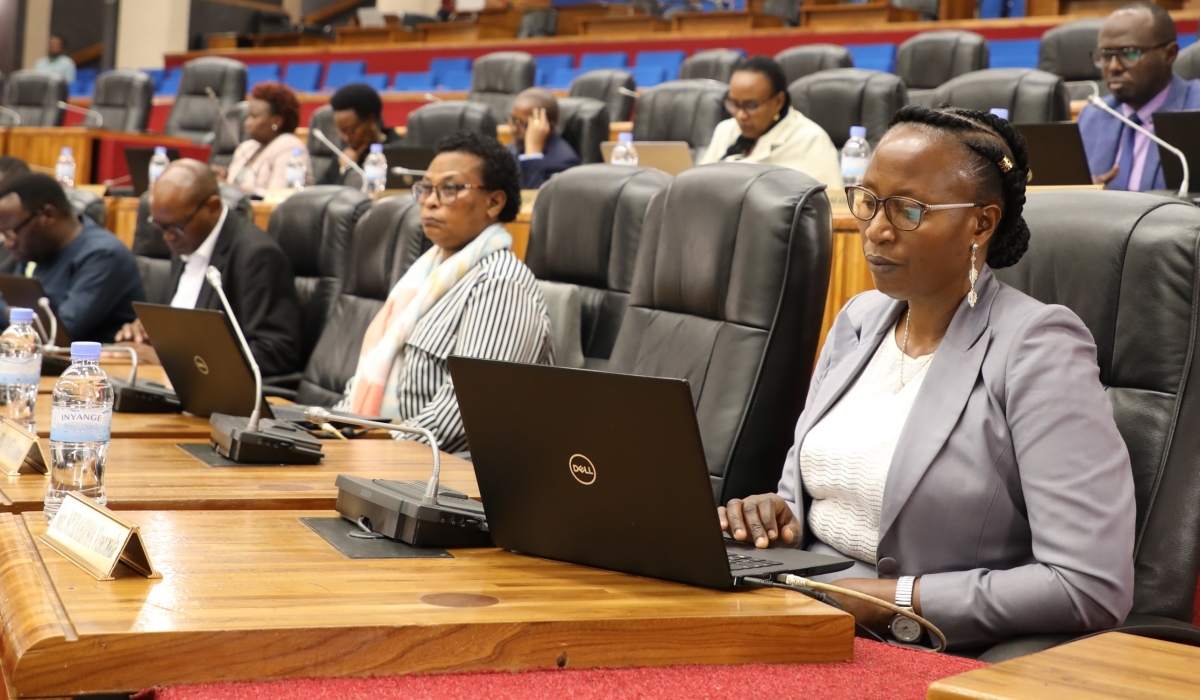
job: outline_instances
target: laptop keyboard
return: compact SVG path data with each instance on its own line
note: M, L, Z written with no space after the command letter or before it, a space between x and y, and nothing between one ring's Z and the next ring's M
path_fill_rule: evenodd
M769 560L754 558L744 555L732 553L727 553L730 570L735 572L743 570L775 566L781 565L781 562Z

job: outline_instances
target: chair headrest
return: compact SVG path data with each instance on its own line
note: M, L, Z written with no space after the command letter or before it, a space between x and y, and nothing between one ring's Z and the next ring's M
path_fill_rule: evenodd
M497 121L489 107L482 103L467 101L443 101L423 105L408 116L406 141L410 146L433 148L444 137L460 131L473 132L496 138Z
M583 163L596 163L603 162L599 144L609 140L610 116L608 106L600 100L583 97L567 97L558 99L559 112L557 130L576 151Z
M220 57L205 57L190 61L183 66L178 95L187 95L206 96L206 88L211 88L224 106L244 100L246 92L247 70L246 65L236 60Z
M356 222L371 205L370 197L358 190L348 187L328 185L307 188L291 196L277 207L270 217L268 232L279 244L291 262L297 277L334 277L341 278L345 275L349 244Z
M1102 76L1101 71L1093 63L1091 55L1098 45L1098 34L1105 20L1101 18L1079 20L1062 24L1042 34L1039 52L1038 69L1058 75L1068 81L1089 80L1099 80Z
M787 49L776 55L775 59L783 69L789 84L800 78L822 70L853 67L853 59L850 53L844 46L829 44L806 44Z
M723 105L723 100L729 86L714 80L698 79L665 82L642 93L637 100L637 109L634 116L633 131L635 140L666 141L686 141L694 148L707 146L711 140L712 133L718 123L729 117Z
M496 92L514 95L525 89L533 86L536 69L536 62L533 56L524 52L506 51L488 54L475 60L472 67L472 77L471 92Z
M310 131L307 137L307 147L311 156L332 156L333 152L311 132L319 128L328 139L340 148L345 146L337 130L332 109L329 105L325 105L315 111L310 119L309 127Z
M938 87L934 96L934 104L945 102L953 106L978 110L986 112L994 108L1003 108L1009 111L1009 119L1014 123L1035 123L1067 121L1070 116L1068 92L1063 81L1059 76L1043 71L1032 69L1011 68L982 70L959 76Z
M907 88L899 77L890 73L852 68L844 68L818 72L795 81L789 88L792 106L822 127L830 137L836 147L840 148L848 140L850 127L857 125L866 126L868 141L873 145L878 143L896 110L908 102Z
M355 296L381 300L385 300L392 287L426 247L419 207L410 195L404 194L381 199L368 209L358 221L353 234L346 271L344 292Z
M92 101L93 109L102 106L125 107L133 106L147 92L153 93L153 80L149 75L139 70L117 69L100 74L96 80Z
M934 88L956 76L969 72L987 68L989 64L989 53L987 41L983 36L968 31L936 31L921 33L903 42L897 50L894 72L901 77L908 88L923 89Z
M680 80L693 79L710 79L728 83L732 75L735 65L744 57L740 51L725 49L717 49L697 52L683 62L680 67L679 76Z
M57 101L66 101L67 85L65 78L57 73L33 70L22 70L11 73L5 105L11 106L32 106L50 108L56 108Z

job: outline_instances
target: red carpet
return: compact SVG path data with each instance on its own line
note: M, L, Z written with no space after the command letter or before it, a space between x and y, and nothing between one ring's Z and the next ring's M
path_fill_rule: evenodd
M494 700L571 697L576 700L620 700L628 698L677 698L727 700L732 697L803 697L807 700L855 698L922 699L931 682L987 665L977 661L910 650L856 638L854 662L801 665L688 666L602 670L544 670L515 673L500 672L379 677L363 679L346 678L212 684L150 689L136 696L134 700L347 700L351 699L414 700L466 697Z

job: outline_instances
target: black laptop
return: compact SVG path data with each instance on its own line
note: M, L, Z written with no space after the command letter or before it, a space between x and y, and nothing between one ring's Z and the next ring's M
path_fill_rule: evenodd
M1178 111L1157 112L1152 115L1155 135L1182 151L1188 163L1190 178L1188 191L1193 193L1200 192L1200 110L1181 110ZM1183 171L1179 158L1161 146L1157 146L1166 188L1173 195L1177 193L1182 183Z
M729 589L743 576L763 577L788 571L813 576L850 568L852 560L783 547L760 549L722 537L690 386L686 381L456 357L448 360L492 539L495 545L514 552L710 588Z
M71 342L68 334L62 324L58 324L56 320L52 322L49 311L38 302L43 298L47 298L45 292L39 281L35 278L14 274L0 273L0 294L10 307L18 307L29 308L34 310L41 325L40 331L44 330L47 335L51 332L52 327L57 326L56 336L53 340L54 345L64 348L69 347Z
M1078 125L1073 122L1053 122L1047 123L1016 124L1017 128L1025 138L1030 169L1032 176L1029 184L1033 186L1076 186L1092 184L1091 174Z
M124 154L135 197L141 197L149 188L149 164L155 152L155 148L137 147L125 147ZM168 148L167 153L168 159L172 162L180 158L180 152L174 148Z

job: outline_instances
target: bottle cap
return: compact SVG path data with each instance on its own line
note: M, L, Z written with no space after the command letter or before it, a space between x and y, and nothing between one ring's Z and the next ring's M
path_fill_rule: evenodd
M292 157L300 157L303 155L304 149L300 147L296 147L292 149Z
M73 154L72 148L68 146L63 146L61 149L60 155L67 155L69 156Z
M156 146L154 150L155 155L167 155L167 148L163 146Z
M383 154L383 144L375 143L370 145L370 152L374 154Z
M72 360L99 360L101 355L101 344L97 342L78 341L71 344L71 356Z
M622 132L618 134L618 143L632 143L634 139L633 138L633 134L630 132Z
M14 307L10 307L10 321L13 323L31 323L33 320L33 310L28 308Z
M1005 120L1009 120L1009 110L1002 108L992 108L990 111L991 114Z
M867 135L867 129L863 126L851 126L850 130L850 134L851 138L856 138L865 139Z

